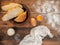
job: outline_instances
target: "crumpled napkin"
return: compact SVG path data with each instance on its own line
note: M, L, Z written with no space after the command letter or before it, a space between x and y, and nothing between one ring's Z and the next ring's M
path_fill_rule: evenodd
M47 34L50 38L53 38L53 36L50 31L46 26L42 25L43 26L38 26L34 28L32 28L30 34L29 34L26 36L24 38L19 44L20 45L42 45L42 38L43 40L45 36L46 38Z

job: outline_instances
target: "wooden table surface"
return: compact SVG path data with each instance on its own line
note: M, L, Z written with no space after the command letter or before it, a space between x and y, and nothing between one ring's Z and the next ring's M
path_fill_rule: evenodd
M31 28L33 28L33 26L30 24L30 18L27 19L24 23L21 23L21 24L17 24L11 21L3 22L1 18L2 18L2 16L6 13L2 11L0 8L0 34L2 38L0 39L1 41L0 41L0 45L18 45L19 43L23 39L23 37L30 33L29 32L30 32ZM3 5L5 5L11 2L15 2L15 3L22 3L22 4L25 4L29 8L30 14L29 14L29 17L35 17L36 18L36 17L38 15L36 12L33 11L34 9L32 11L31 6L35 2L35 0L0 0L0 7ZM60 38L56 32L56 31L54 31L54 29L51 29L51 27L50 26L46 24L46 20L44 19L44 21L41 22L41 23L39 23L37 25L46 25L49 28L51 29L51 32L55 35L53 39L51 39L48 36L43 40L43 44L42 45L60 45ZM14 28L16 32L16 34L14 36L10 37L7 35L7 30L8 28ZM14 37L16 36L16 34L20 34L20 37L19 37L20 38L20 41L18 42L15 39ZM41 1L42 4L44 2L44 0ZM2 40L1 40L2 39ZM2 43L2 44L1 44Z

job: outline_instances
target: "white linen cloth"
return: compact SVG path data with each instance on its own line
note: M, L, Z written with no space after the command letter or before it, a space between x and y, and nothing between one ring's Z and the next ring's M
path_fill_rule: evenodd
M53 36L50 31L47 27L42 25L43 26L38 26L34 28L32 28L30 34L29 34L26 36L24 38L19 44L20 45L42 45L42 38L43 40L45 36L46 38L47 34L50 38L53 38Z

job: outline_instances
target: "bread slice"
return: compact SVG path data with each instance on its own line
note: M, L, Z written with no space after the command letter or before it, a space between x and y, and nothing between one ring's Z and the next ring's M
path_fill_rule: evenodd
M18 7L22 8L22 5L20 4L14 3L10 3L7 5L5 5L1 7L3 9L1 10L7 11L13 8Z
M3 21L7 21L15 17L16 17L23 12L25 11L21 8L19 7L15 7L17 8L13 8L13 9L8 11L7 14L5 14L2 18Z
M26 18L26 14L27 12L26 11L24 12L17 17L14 21L19 22L23 22Z

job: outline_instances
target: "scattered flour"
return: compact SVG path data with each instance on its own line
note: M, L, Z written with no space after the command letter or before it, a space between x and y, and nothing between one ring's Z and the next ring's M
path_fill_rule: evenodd
M46 15L47 23L51 25L56 31L57 29L60 24L60 17L59 10L57 6L49 3L48 1L47 3L42 6L44 7L48 7L46 8L43 8L43 12L44 10L45 9L46 13ZM44 6L44 5L45 5L46 6ZM49 6L50 6L50 7L49 8ZM57 26L56 27L56 25L57 25Z
M36 0L36 1L37 2L32 4L32 8L36 9L33 11L36 11L38 13L42 13L41 9L41 5L40 0Z
M35 4L32 5L36 5L31 7L35 7L35 11L38 13L43 13L41 14L45 13L44 17L45 15L47 22L47 23L51 25L51 27L53 27L56 31L59 25L60 27L60 13L59 15L60 11L59 7L58 7L60 3L58 2L60 1L46 1L41 5L39 1L41 0L37 0ZM57 26L56 27L56 25L57 25Z

